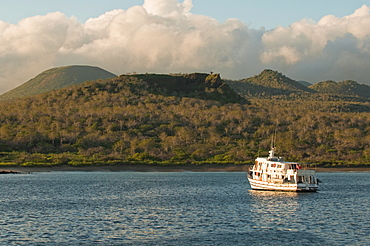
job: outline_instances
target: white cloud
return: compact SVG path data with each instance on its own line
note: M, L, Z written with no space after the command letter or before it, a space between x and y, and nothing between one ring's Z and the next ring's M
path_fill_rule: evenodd
M57 12L42 16L37 16L21 20L17 25L1 24L0 43L0 91L4 91L22 83L38 70L53 66L59 50L63 45L68 36L68 29L77 21L67 18L62 14Z
M29 17L14 25L0 21L0 93L19 85L46 69L56 66L76 64L86 64L98 66L118 74L130 72L154 72L158 73L179 72L212 71L221 73L224 78L242 78L255 75L265 68L276 69L295 79L307 80L313 83L328 79L340 80L353 79L363 83L370 83L370 69L370 8L364 5L352 14L341 18L329 15L316 22L306 19L293 23L288 27L279 27L270 31L251 29L237 19L230 19L222 23L210 17L192 14L191 11L193 4L191 0L180 1L174 0L146 0L142 6L135 6L126 10L113 10L98 17L89 19L86 23L80 23L74 18L69 18L58 12L42 16Z
M182 3L178 3L178 1L176 0L145 0L143 7L144 7L149 14L162 16L167 17L172 17L181 15L185 14L191 10L193 6L192 1L190 0L186 0Z
M330 15L324 17L317 23L311 20L304 20L294 23L288 27L279 27L269 32L264 33L262 40L264 46L261 58L264 63L284 72L288 72L296 78L317 82L330 79L337 80L353 79L363 83L370 84L368 67L370 66L370 20L369 7L364 5L350 15L340 18Z

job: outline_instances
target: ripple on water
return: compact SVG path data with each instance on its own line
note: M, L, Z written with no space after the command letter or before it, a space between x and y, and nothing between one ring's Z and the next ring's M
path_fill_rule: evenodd
M242 245L301 245L370 245L370 210L368 206L370 198L370 173L361 173L319 174L324 182L319 192L301 194L251 191L244 173L151 173L119 172L115 173L95 172L52 172L29 175L0 176L2 186L0 197L0 241L7 245L71 244L88 245L113 245L117 244L148 245L223 245L227 244Z

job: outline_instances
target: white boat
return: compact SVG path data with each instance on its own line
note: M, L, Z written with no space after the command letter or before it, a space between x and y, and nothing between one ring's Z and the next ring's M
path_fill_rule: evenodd
M302 192L315 192L318 188L318 180L316 176L315 170L303 168L304 165L296 162L287 162L281 157L275 157L275 148L272 147L270 151L269 157L256 157L254 166L249 169L248 180L252 189L257 190L283 191Z

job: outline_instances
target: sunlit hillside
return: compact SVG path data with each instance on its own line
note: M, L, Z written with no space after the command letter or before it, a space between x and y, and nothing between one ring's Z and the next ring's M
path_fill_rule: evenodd
M33 95L46 92L53 90L59 89L87 81L110 78L116 77L116 75L98 67L86 66L68 66L64 67L53 68L48 70L41 73L34 78L10 91L0 96L0 101L10 100L21 97Z

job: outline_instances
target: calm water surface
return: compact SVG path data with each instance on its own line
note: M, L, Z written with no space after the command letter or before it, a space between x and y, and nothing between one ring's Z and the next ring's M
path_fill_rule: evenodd
M0 175L0 245L7 245L370 245L370 173L319 173L319 177L323 182L319 192L301 194L251 191L244 173L201 173L193 172L171 173L105 172L52 172L23 175Z

